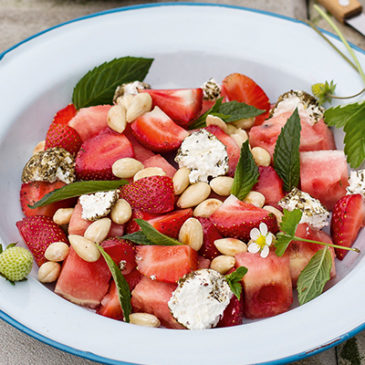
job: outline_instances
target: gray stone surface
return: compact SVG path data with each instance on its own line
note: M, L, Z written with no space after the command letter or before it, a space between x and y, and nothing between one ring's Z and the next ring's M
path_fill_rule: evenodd
M135 2L130 0L120 1L103 0L97 1L75 0L0 0L0 53L16 43L33 34L65 21L91 13L108 9L135 4ZM86 365L95 363L60 351L42 343L20 332L4 322L0 321L0 365L33 365L46 364L50 365L69 364ZM336 350L332 349L292 364L299 365L365 365L365 333L361 333L356 339L340 346ZM217 3L231 4L266 10L302 19L307 17L306 1L300 0L218 0ZM346 37L359 46L365 48L365 39L349 28L341 26L345 33ZM328 29L327 25L321 20L319 26ZM139 0L138 3L159 2ZM365 5L365 0L360 1Z

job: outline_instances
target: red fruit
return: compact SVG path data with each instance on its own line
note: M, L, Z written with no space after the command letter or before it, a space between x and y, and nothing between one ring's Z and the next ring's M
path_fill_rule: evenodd
M71 235L79 235L83 236L86 230L93 222L82 218L82 207L79 201L78 201L73 210L70 221L68 227L68 234Z
M278 202L284 197L283 186L283 182L280 178L272 166L259 166L259 177L258 182L254 185L253 190L259 192L264 195L265 199L265 204L274 206L278 208Z
M347 195L341 198L334 206L331 223L331 233L333 241L335 244L347 247L351 247L354 242L355 241L359 231L365 224L365 204L364 200L360 194L354 194L352 195ZM345 257L348 252L347 250L340 249L336 249L337 258L341 260Z
M130 220L128 222L126 226L126 233L128 234L133 233L140 230L140 226L136 223L135 219L142 219L148 221L158 216L155 214L151 214L137 209L133 209L132 212L132 216Z
M146 177L124 186L121 190L120 196L129 202L133 209L139 209L145 212L152 213L165 213L173 210L175 199L172 179L166 176L149 176L151 177Z
M22 184L20 192L20 201L22 210L25 216L32 216L39 215L52 217L58 208L65 208L72 207L74 203L74 199L69 199L54 203L46 205L47 206L32 209L27 205L32 205L39 200L49 193L56 189L62 188L65 184L59 180L54 183L42 182L36 182Z
M269 232L276 233L278 229L276 219L274 215L266 210L244 202L237 199L235 196L231 195L225 201L210 217L210 219L223 236L238 238L245 241L250 239L250 232L253 228L258 227L261 222L266 224Z
M117 288L114 281L112 280L108 293L105 295L101 301L101 304L97 311L97 314L110 318L112 318L118 320L123 320L123 312L120 303Z
M82 144L82 140L76 130L69 126L64 124L56 123L52 123L47 133L45 143L45 150L54 147L59 147L64 149L74 155L78 152Z
M107 238L114 237L120 237L124 235L124 224L119 224L112 222L111 225Z
M60 241L62 242L69 243L64 232L58 225L53 222L52 218L44 216L33 216L31 217L25 217L22 221L18 221L16 225L24 241L32 253L37 264L40 266L47 261L44 256L45 251L51 243Z
M139 142L151 150L157 152L166 152L176 150L181 144L184 138L188 136L188 132L179 126L170 119L171 118L156 106L152 111L141 116L134 121L131 126L133 133Z
M201 269L209 269L210 267L211 261L209 259L199 255L198 258L198 270Z
M125 278L129 286L131 291L132 291L139 282L143 277L143 275L135 268L128 274L124 275Z
M76 115L77 111L74 105L73 104L69 104L64 108L58 111L54 117L52 124L60 124L67 125L70 120Z
M128 124L123 134L126 136L132 145L134 151L135 159L143 163L148 159L156 155L155 154L155 153L141 145L137 140L132 132L130 125L131 124Z
M234 100L239 102L243 102L247 104L266 111L267 112L256 117L255 125L261 124L268 116L268 112L270 107L269 99L266 94L261 87L256 84L252 79L242 74L238 73L234 73L229 75L223 80L222 85L221 95L226 97L230 101Z
M145 168L152 167L158 167L162 169L166 174L166 176L173 178L174 174L176 173L176 169L163 157L158 154L154 156L147 159L143 162L143 164Z
M136 247L136 258L138 265L138 270L144 275L160 281L175 283L186 274L196 269L197 267L197 253L190 246L184 245L168 246L147 245Z
M125 240L116 238L117 237L112 237L102 242L101 245L104 249L111 257L115 263L119 266L123 260L123 270L121 271L123 275L129 274L136 266L135 255L135 250L133 245Z
M107 180L116 179L112 172L112 165L116 160L127 157L134 157L133 149L130 142L124 135L108 131L91 138L83 143L76 157L76 172L78 179L85 180Z
M154 106L157 106L169 116L173 120L180 125L186 128L192 120L196 119L199 115L202 107L203 92L201 88L195 89L180 89L158 90L141 90L141 92L145 92L151 95Z
M216 100L213 100L203 99L201 112L199 113L202 115L206 112L213 107L216 102Z
M240 301L234 294L231 299L229 304L224 311L222 317L219 321L217 325L217 327L228 327L242 324L243 316L243 305L242 294Z
M214 241L223 238L223 237L218 231L210 220L209 218L197 217L201 224L203 229L203 244L200 250L199 249L199 254L208 259L212 260L220 254L215 245L214 246Z

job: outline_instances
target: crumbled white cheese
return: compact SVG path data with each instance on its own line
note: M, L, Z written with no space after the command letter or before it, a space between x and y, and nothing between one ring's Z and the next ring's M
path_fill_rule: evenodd
M185 167L190 169L189 179L192 184L198 181L207 182L209 177L213 178L218 176L225 175L228 170L228 156L226 148L224 144L218 140L215 136L204 129L197 130L184 139L176 156L175 160L179 165L180 168Z
M355 171L351 171L349 181L349 186L345 189L347 190L347 194L361 194L365 199L365 169L361 170Z
M81 195L79 200L82 207L82 218L88 220L94 221L100 218L107 216L118 199L119 197L119 189L115 190L100 192L92 193L94 194Z
M215 327L219 321L224 311L228 305L233 294L224 276L212 269L201 269L188 274L183 278L179 280L177 289L173 293L171 299L167 302L172 314L177 321L188 329L203 329Z
M328 221L330 214L323 206L319 200L312 197L307 193L303 192L296 188L293 188L291 192L281 199L278 204L284 209L291 211L295 209L300 209L303 214L300 223L306 223L312 227L317 229L321 229L328 225Z
M209 80L205 82L202 86L203 91L203 95L204 99L209 100L215 100L220 97L221 88L220 86L215 79L211 78Z
M114 104L118 98L124 95L136 95L140 92L138 90L150 89L150 85L146 83L139 81L133 81L135 82L126 83L121 85L117 87L114 94L113 100Z

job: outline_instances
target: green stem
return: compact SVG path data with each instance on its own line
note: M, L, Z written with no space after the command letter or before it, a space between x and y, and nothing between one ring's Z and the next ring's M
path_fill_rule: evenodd
M301 241L311 243L319 244L325 246L329 246L335 248L342 249L355 252L360 253L360 250L357 248L347 247L339 245L317 241L306 239L299 237L294 236L293 239L293 240L297 241Z
M318 5L314 5L315 10L326 20L339 37L352 57L353 60L356 65L358 72L359 72L364 83L365 85L365 74L355 53L343 35L339 29L331 19Z
M343 95L342 97L340 96L330 95L328 96L334 99L350 99L358 96L364 93L365 92L365 88L363 89L359 92L353 95L344 97Z

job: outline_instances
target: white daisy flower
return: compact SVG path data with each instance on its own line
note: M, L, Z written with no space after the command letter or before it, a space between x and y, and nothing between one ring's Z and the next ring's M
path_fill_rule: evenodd
M251 240L248 245L248 252L253 253L257 253L261 251L260 256L265 259L268 255L270 250L269 248L272 243L273 239L273 234L269 232L268 233L268 228L266 224L264 223L260 223L259 228L253 228L250 233L250 236Z

